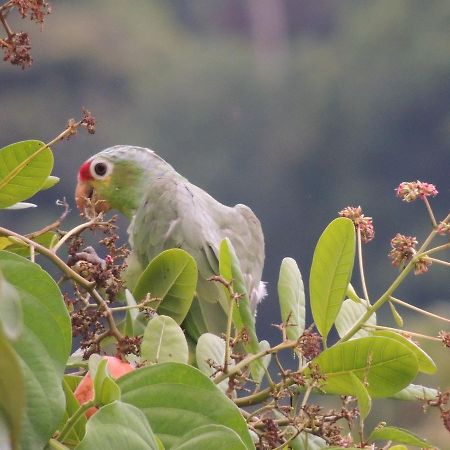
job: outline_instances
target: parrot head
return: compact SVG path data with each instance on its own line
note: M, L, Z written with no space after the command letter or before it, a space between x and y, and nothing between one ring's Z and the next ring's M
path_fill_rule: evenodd
M78 181L75 193L75 200L78 208L82 214L92 215L92 212L99 213L114 209L131 218L140 203L146 185L150 184L152 176L164 173L163 167L170 167L166 162L152 151L146 148L129 146L114 146L98 153L87 160L81 166L78 173Z

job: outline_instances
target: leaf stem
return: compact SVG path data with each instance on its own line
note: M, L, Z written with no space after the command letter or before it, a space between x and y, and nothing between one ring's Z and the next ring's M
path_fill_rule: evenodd
M362 253L362 249L361 230L359 226L357 228L357 247L358 257L359 269L361 281L362 288L364 297L369 304L370 304L370 302L366 283L364 271L363 258Z
M391 296L389 300L393 302L422 314L430 317L445 321L450 323L450 319L443 317L420 308L410 304L397 298Z
M61 442L64 442L74 426L86 411L95 406L96 404L95 399L87 402L80 406L77 410L68 420L59 434L57 439Z
M215 377L213 381L217 384L229 377L240 372L243 368L247 366L254 361L263 357L269 354L275 353L282 350L286 349L295 348L297 345L297 341L289 340L273 347L259 352L255 354L250 354L241 361L232 367L227 373L223 373Z
M424 202L429 216L433 227L437 227L437 223L433 212L428 200L426 196L422 197L422 198Z
M396 328L378 325L363 325L362 329L363 327L364 329L377 330L385 330L394 332L399 334L403 336L407 335L408 336L412 336L423 339L441 342L442 341L440 338L410 331L397 329Z
M450 267L450 262L439 259L434 258L430 257L427 257L427 260L437 264L443 265L447 267Z
M68 125L65 130L49 142L40 147L22 161L10 172L0 181L0 190L6 185L14 178L35 158L41 153L52 145L58 142L68 136L74 134L74 130L83 122L81 120ZM0 14L0 18L2 17Z

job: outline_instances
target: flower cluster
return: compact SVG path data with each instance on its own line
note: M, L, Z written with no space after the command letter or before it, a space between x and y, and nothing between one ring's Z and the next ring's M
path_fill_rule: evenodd
M0 7L0 24L3 28L6 35L3 39L0 35L0 49L4 52L3 61L9 61L11 64L19 66L24 69L32 65L33 60L30 52L31 50L30 41L27 32L14 32L10 27L6 19L12 9L16 9L22 18L29 17L30 20L42 25L46 15L50 14L51 8L48 2L44 0L10 0Z
M395 237L391 241L391 245L392 249L389 253L389 257L392 261L392 265L404 267L412 258L416 252L415 247L418 242L416 238L411 236L407 236L397 233Z
M440 222L438 226L437 227L437 233L441 235L450 234L450 223L446 222Z
M339 212L340 216L348 218L354 222L355 228L360 230L362 242L367 243L374 239L375 233L373 224L372 217L365 217L360 206L354 207L348 206Z
M11 0L10 3L16 7L23 19L24 18L30 15L30 20L35 21L36 23L43 24L45 16L51 13L51 8L48 2L44 0Z
M392 250L387 254L392 261L392 265L401 267L402 268L406 266L414 256L416 253L415 247L418 242L415 237L407 236L397 233L395 237L391 241ZM429 267L432 263L430 259L425 256L417 258L417 259L414 263L414 274L417 275L427 272Z
M438 190L437 190L435 185L417 180L413 182L403 182L397 187L396 192L397 197L401 198L404 202L410 202L414 201L418 198L422 199L430 196L434 197L438 194Z
M0 48L4 50L4 54L3 61L9 61L12 65L17 65L24 69L32 65L33 60L30 53L31 48L29 38L27 33L22 32L12 34L5 39L4 40L0 39Z

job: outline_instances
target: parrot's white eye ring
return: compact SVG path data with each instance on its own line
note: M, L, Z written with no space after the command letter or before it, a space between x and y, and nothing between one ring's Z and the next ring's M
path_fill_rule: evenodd
M92 162L90 166L90 171L92 176L97 179L101 179L105 178L110 175L110 174L112 170L112 166L109 162L102 159L97 159L93 161Z

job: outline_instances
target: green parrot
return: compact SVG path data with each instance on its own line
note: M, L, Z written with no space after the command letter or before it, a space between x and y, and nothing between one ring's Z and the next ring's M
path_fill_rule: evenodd
M226 331L227 311L227 299L221 286L207 279L219 273L218 253L221 240L229 237L239 260L249 296L252 311L256 314L256 306L266 294L265 283L261 281L264 259L264 238L259 220L248 206L239 204L231 208L222 204L178 173L172 166L150 149L133 146L119 145L101 151L82 164L79 170L75 197L77 205L82 213L89 204L97 213L115 209L131 220L128 230L130 246L132 250L129 260L129 273L127 279L136 279L154 257L164 250L172 248L182 248L195 258L199 273L196 295L183 325L191 338L195 340L206 331L219 335Z

